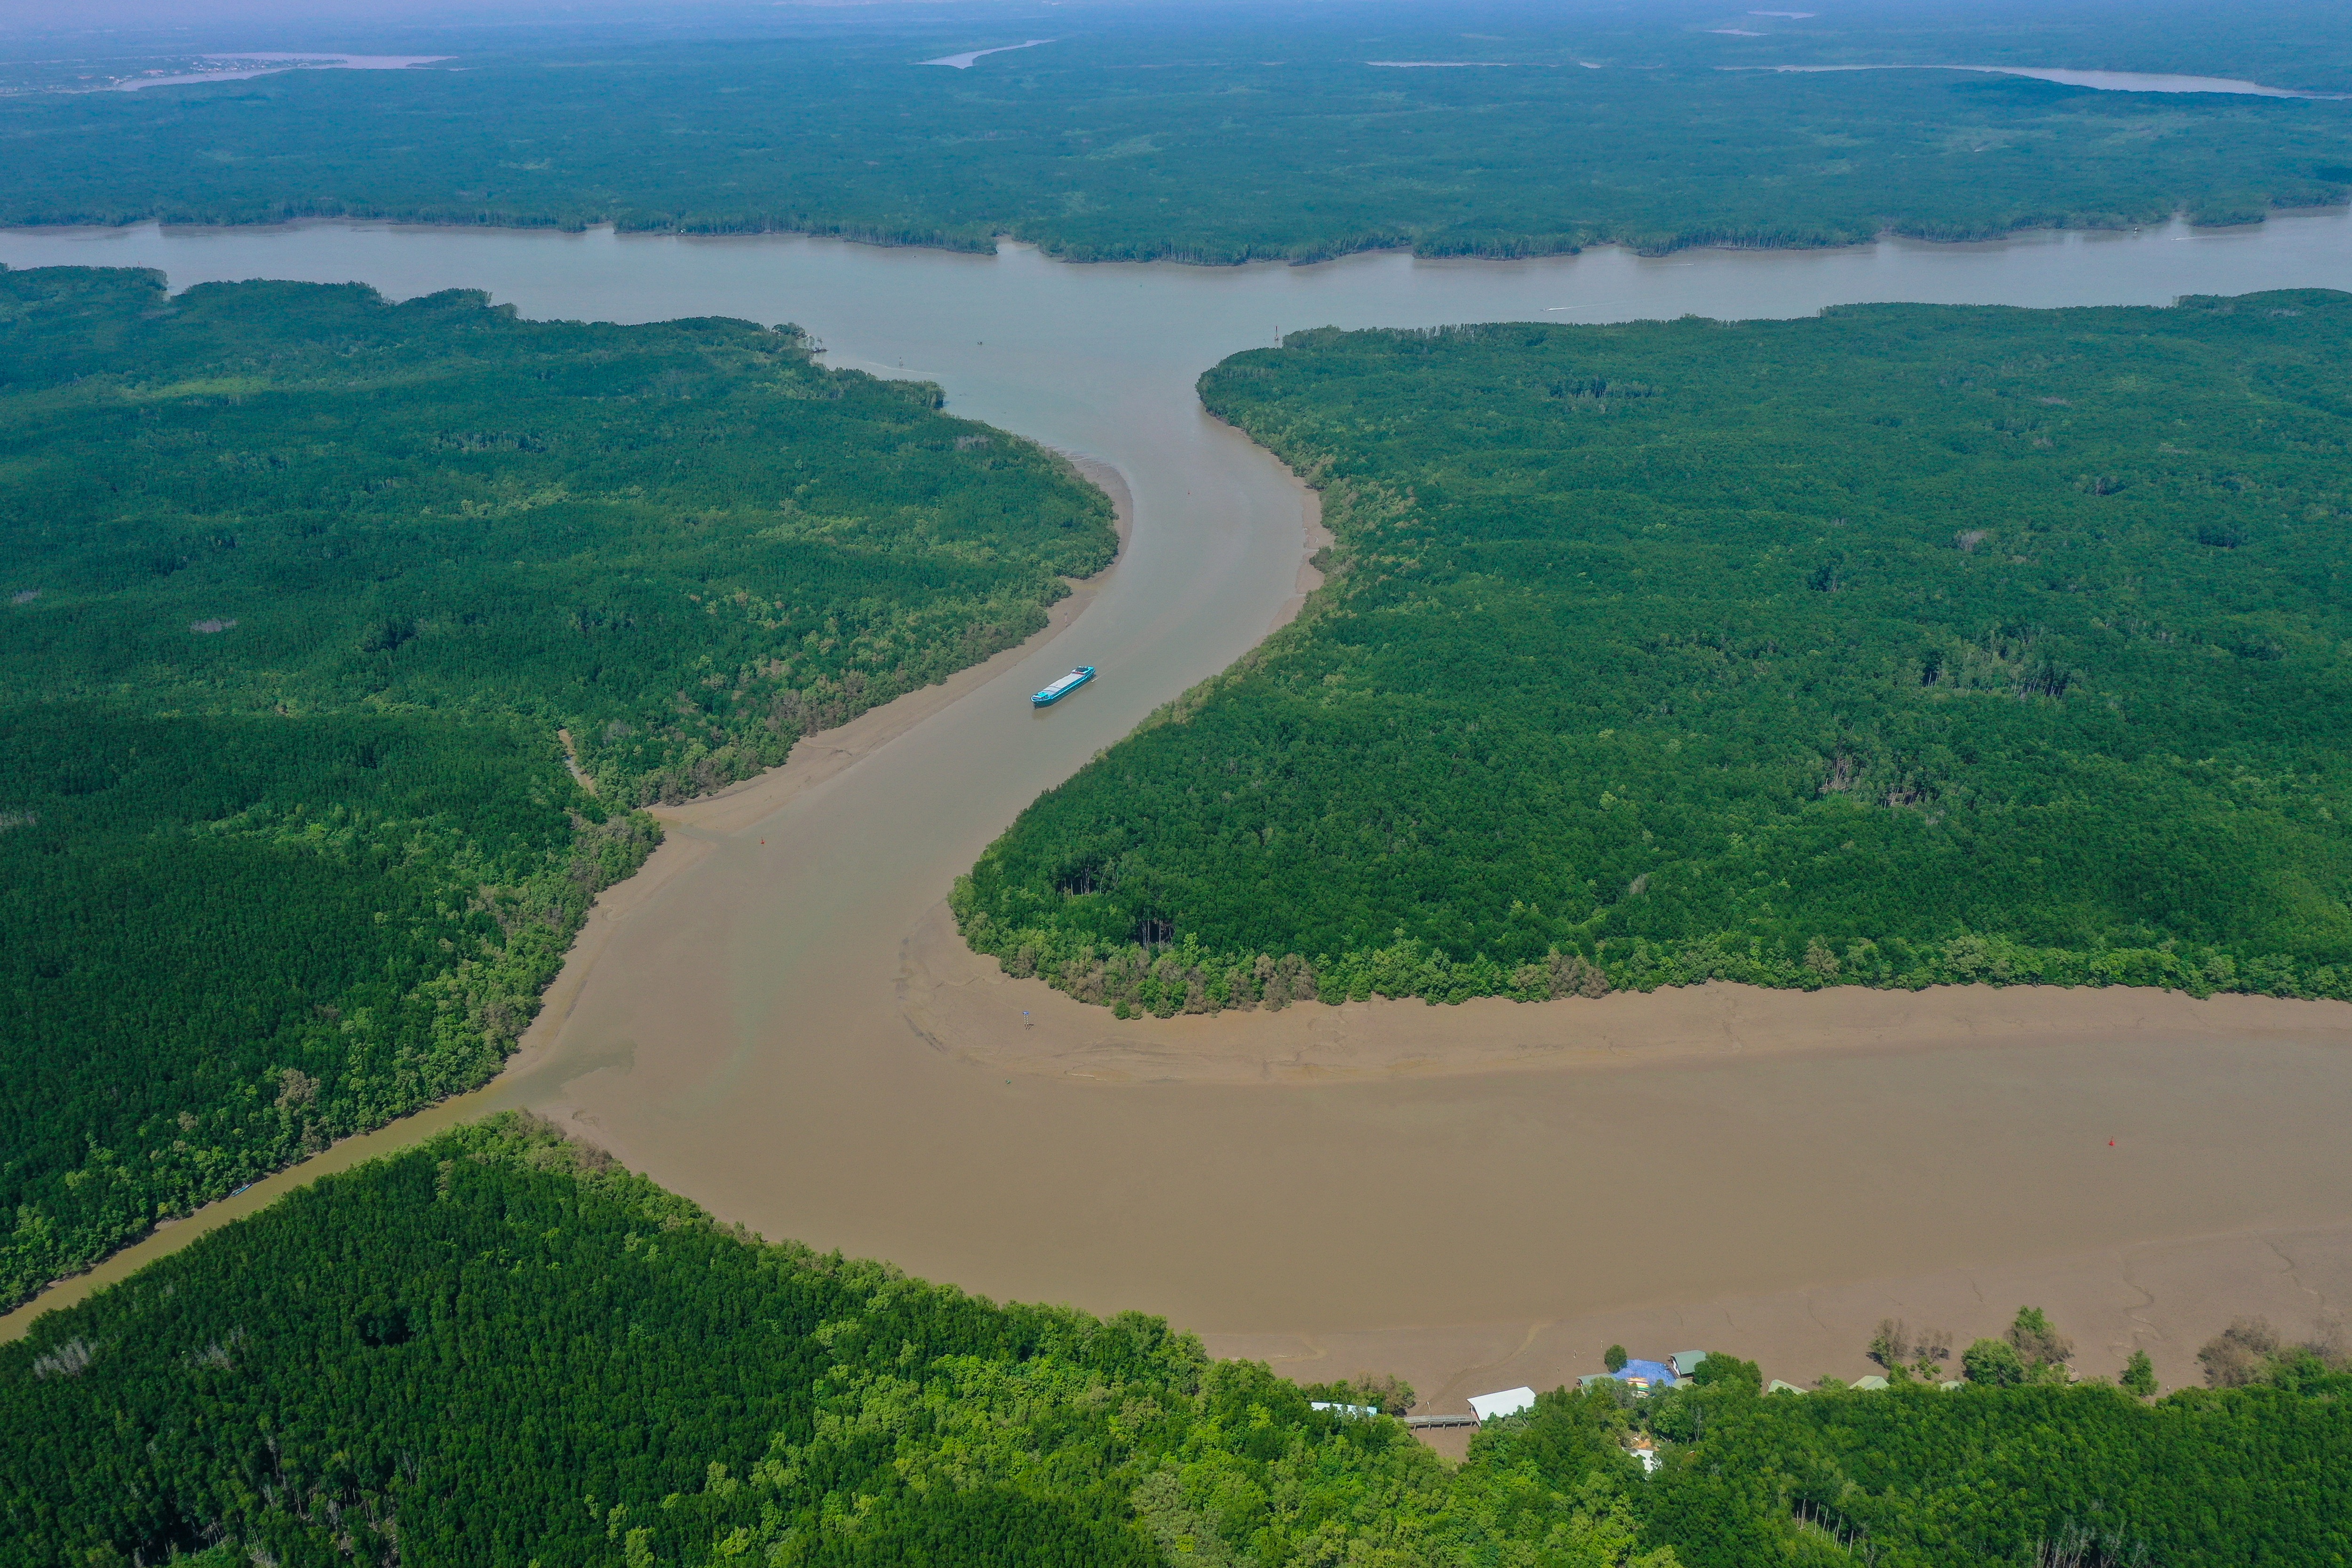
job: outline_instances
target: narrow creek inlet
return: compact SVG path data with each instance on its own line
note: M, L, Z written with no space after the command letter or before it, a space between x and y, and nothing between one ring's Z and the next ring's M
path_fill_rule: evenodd
M838 365L938 381L950 408L1113 469L1133 499L1129 545L1052 636L908 703L908 721L811 738L791 773L673 812L659 873L609 895L522 1059L491 1088L357 1143L377 1149L483 1110L525 1104L569 1120L653 1179L761 1232L873 1257L992 1296L1161 1312L1226 1348L1337 1376L1377 1357L1438 1395L1583 1371L1576 1324L1622 1321L1764 1336L1744 1352L1812 1355L1893 1290L1960 1322L1983 1281L2069 1280L2091 1345L2145 1307L2132 1259L2203 1258L2260 1236L2287 1262L2254 1281L2294 1303L2352 1290L2352 1171L2339 1147L2352 1088L2352 1008L2287 1028L2172 1018L2150 1027L2118 992L2111 1024L1984 1044L1948 997L1941 1027L1832 1055L1806 1049L1806 1019L1648 1067L1273 1082L1104 1082L985 1065L910 1024L902 996L910 950L955 878L1022 809L1160 705L1254 647L1297 590L1309 498L1274 458L1200 410L1192 381L1217 359L1297 327L1799 315L1847 300L2161 304L2180 294L2352 284L2352 219L2329 212L2228 232L2032 236L1997 245L1637 258L1612 250L1530 262L1429 262L1376 254L1305 268L1057 264L1019 247L985 258L778 237L710 240L318 223L275 230L0 231L0 262L157 266L177 289L212 278L361 279L394 297L475 287L531 316L635 321L719 314L805 326ZM1081 662L1101 676L1051 711L1032 713L1026 694ZM121 1260L125 1267L199 1227L193 1221ZM1667 1215L1670 1245L1626 1247ZM1805 1305L1834 1296L1836 1327Z

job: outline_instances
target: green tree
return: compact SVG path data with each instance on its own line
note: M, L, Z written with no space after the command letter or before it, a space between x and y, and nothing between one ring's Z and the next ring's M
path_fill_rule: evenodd
M2040 1308L2021 1307L2005 1336L2030 1374L2060 1382L2065 1381L2065 1366L2074 1352L2073 1341L2052 1327L2044 1311Z
M1211 1008L1369 997L1563 999L1717 980L1790 987L2040 984L2352 996L2352 714L2344 660L2352 609L2334 590L2342 469L2326 457L2352 440L2352 295L2302 289L2154 308L2043 311L1904 306L1845 307L1810 321L1304 332L1221 363L1201 381L1205 405L1321 481L1339 569L1306 616L1034 802L957 885L950 901L968 942L1089 1002L1152 1011L1195 988Z
M1958 72L1719 70L1726 41L1693 28L1679 7L1529 7L1496 40L1465 41L1431 9L1382 21L1383 50L1481 58L1519 69L1366 71L1355 12L1258 6L1244 24L1192 27L1157 8L967 71L908 68L941 39L933 22L626 48L589 41L479 46L458 69L404 70L348 84L301 72L216 87L96 94L20 90L21 73L75 69L11 62L0 135L41 155L16 160L0 197L0 223L271 222L293 212L457 223L724 233L784 228L986 252L1006 232L1072 259L1311 260L1369 247L1413 246L1422 255L1521 257L1612 241L1654 252L1705 244L1810 247L1865 243L1883 233L1984 239L2020 226L2113 227L2189 214L2200 222L2260 222L2268 210L2340 200L2352 139L2332 105L2258 98L2113 93ZM2070 8L2032 31L2022 10L1922 26L1900 8L1741 39L1744 60L2050 64L2056 55L2341 91L2346 30L2330 5ZM1868 564L1804 562L1827 584Z
M2131 1393L2143 1397L2152 1397L2158 1388L2151 1360L2145 1349L2135 1349L2119 1377L2120 1386Z
M1606 1369L1612 1373L1622 1371L1629 1362L1628 1353L1622 1345L1612 1343L1605 1350L1603 1359Z
M1760 1393L1764 1382L1759 1363L1741 1359L1724 1352L1709 1352L1687 1381L1699 1387L1743 1387L1750 1393Z
M1317 1392L1364 1394L1376 1380L1305 1390L1254 1363L1215 1362L1158 1319L985 1301L882 1266L766 1242L712 1218L530 1116L497 1117L315 1184L35 1324L0 1360L0 1564L275 1562L295 1568L788 1564L794 1568L1146 1568L1169 1563L1280 1568L1735 1568L1853 1561L1832 1539L1863 1540L1880 1568L2011 1568L2091 1518L2112 1560L2197 1568L2285 1563L2352 1562L2352 1379L2306 1345L2269 1382L2144 1402L2106 1383L1986 1388L1958 1398L1902 1382L1882 1393L1758 1399L1750 1363L1710 1354L1714 1375L1636 1402L1617 1387L1543 1392L1532 1409L1480 1429L1462 1466L1449 1468L1399 1423L1312 1410ZM1625 1446L1643 1427L1664 1444L1647 1482Z
M593 898L639 866L660 835L637 805L684 798L782 762L798 740L1018 642L1117 547L1108 501L1053 454L938 411L936 388L825 368L799 330L712 319L639 325L526 321L469 290L393 303L361 286L257 281L169 290L157 271L58 267L0 275L0 1306L298 1157L484 1081L513 1049Z
M2026 1382L2029 1372L2016 1349L2005 1339L1984 1338L1975 1342L1963 1353L1962 1362L1966 1378L1971 1383L1997 1388L2013 1386Z
M2197 1358L2203 1369L2209 1386L2219 1388L2241 1387L2270 1380L2281 1354L2282 1340L2266 1318L2238 1318L2200 1349Z

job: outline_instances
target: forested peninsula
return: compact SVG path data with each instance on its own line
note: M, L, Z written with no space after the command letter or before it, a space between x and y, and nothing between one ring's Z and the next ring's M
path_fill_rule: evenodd
M936 389L823 368L797 329L709 319L640 327L524 321L471 291L390 304L362 286L209 284L173 297L150 271L0 269L0 524L10 578L0 593L0 1300L12 1303L173 1217L341 1138L485 1081L511 1049L594 895L640 864L658 836L641 805L719 786L781 761L797 739L1018 642L1117 548L1107 500L1045 451L937 410Z
M2341 203L2352 186L2352 100L2118 92L1968 71L1769 68L1784 63L2007 58L2192 72L2240 68L2340 89L2352 77L2343 25L2305 9L2189 25L2180 17L2053 27L2042 17L1919 29L1753 17L1735 29L1689 17L1514 17L1469 35L1442 17L1343 12L1232 27L1144 15L1068 16L1059 37L950 68L925 58L975 47L952 30L507 49L400 71L313 71L134 92L23 93L0 99L0 224L254 223L322 216L709 234L793 231L983 251L1006 234L1068 259L1305 260L1399 246L1426 256L1548 254L1607 242L1659 253L1688 246L1810 247L1862 244L1885 233L1979 240L2030 227L2126 228L2185 214L2200 225L2258 222L2273 211Z
M2352 296L2321 290L2185 300L2171 309L1837 308L1810 321L1308 332L1226 361L1202 378L1203 400L1324 489L1331 578L1298 621L1034 804L955 889L967 940L1084 1000L1156 1014L1383 996L1549 998L1723 979L1801 988L1972 982L2147 985L2312 997L2352 996L2352 612L2345 573L2352 424Z
M2152 1402L2105 1380L2068 1382L2063 1342L2034 1312L2019 1315L2055 1359L2029 1378L2001 1340L1971 1348L1971 1378L1938 1388L1889 1359L1892 1387L1764 1394L1758 1367L1718 1351L1688 1385L1640 1396L1622 1383L1543 1394L1530 1412L1488 1423L1456 1468L1390 1418L1412 1390L1290 1384L1255 1363L1214 1362L1158 1319L1006 1305L730 1227L529 1117L507 1115L310 1185L36 1326L0 1357L0 1563L499 1568L735 1563L1080 1568L1163 1563L1570 1568L1748 1568L1759 1562L1948 1568L2059 1561L2201 1565L2321 1563L2352 1549L2352 1378L2314 1350L2247 1349L2217 1383ZM1382 1401L1382 1417L1312 1406Z

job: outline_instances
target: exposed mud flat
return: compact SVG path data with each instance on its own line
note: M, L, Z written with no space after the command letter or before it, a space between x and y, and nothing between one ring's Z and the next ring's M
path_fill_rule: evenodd
M1118 1020L1107 1008L1082 1005L1037 980L1007 976L995 959L971 952L941 904L907 941L898 992L910 1024L939 1047L984 1068L1108 1083L1295 1083L1522 1071L1644 1068L1706 1058L1906 1052L2101 1038L2352 1043L2352 1004L2224 994L2205 998L2141 988L1938 986L1917 992L1838 987L1809 994L1724 984L1533 1005L1486 997L1446 1006L1388 1000Z

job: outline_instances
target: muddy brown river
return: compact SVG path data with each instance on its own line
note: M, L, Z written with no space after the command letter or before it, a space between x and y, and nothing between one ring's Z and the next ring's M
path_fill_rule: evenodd
M2299 1331L2352 1291L2352 1168L2340 1131L2352 1097L2352 1007L2109 994L1764 996L1729 987L1532 1007L1393 1005L1127 1026L969 962L940 927L945 889L1021 808L1171 696L1245 652L1293 601L1310 528L1306 495L1272 458L1199 411L1192 383L1211 363L1289 328L1491 321L1797 316L1836 302L2163 303L2182 293L2352 284L2352 225L2342 212L2283 218L2253 230L2029 237L1998 245L1636 258L1613 250L1513 264L1366 256L1307 268L1059 265L1017 247L982 258L784 237L715 240L320 224L278 230L0 231L0 262L157 266L173 284L257 276L368 281L394 297L471 286L532 315L637 321L710 313L801 322L840 364L940 382L952 408L1078 455L1129 498L1130 544L1036 642L808 743L778 775L670 814L670 842L638 880L606 896L518 1063L490 1089L338 1150L166 1232L8 1321L8 1328L315 1175L484 1110L526 1104L567 1120L660 1182L766 1234L877 1257L989 1295L1147 1310L1305 1376L1396 1369L1445 1410L1468 1393L1591 1371L1612 1339L1646 1354L1698 1343L1764 1358L1770 1376L1853 1375L1879 1314L1990 1333L2026 1300L2051 1307L2099 1373L2144 1345L2168 1384L2191 1378L2195 1344L2241 1310ZM1103 674L1062 705L1033 714L1026 694L1078 662Z

